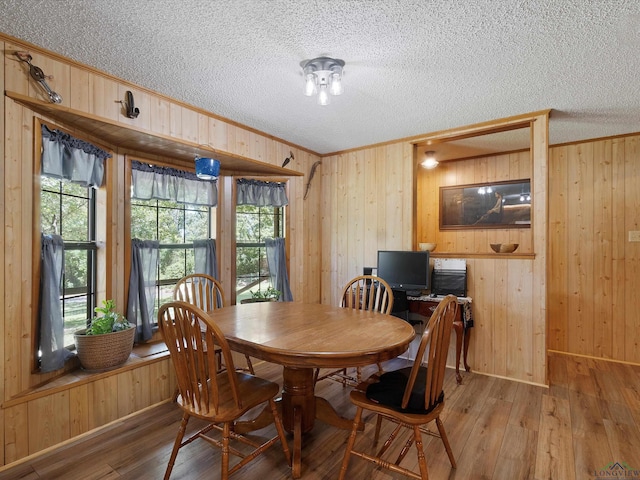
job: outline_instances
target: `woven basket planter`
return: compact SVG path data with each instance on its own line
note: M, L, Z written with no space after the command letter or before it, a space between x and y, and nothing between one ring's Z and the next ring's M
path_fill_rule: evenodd
M129 357L132 351L135 333L135 326L126 330L98 335L85 335L86 329L80 330L74 333L75 342L77 354L82 367L86 370L103 370L115 367L124 363Z

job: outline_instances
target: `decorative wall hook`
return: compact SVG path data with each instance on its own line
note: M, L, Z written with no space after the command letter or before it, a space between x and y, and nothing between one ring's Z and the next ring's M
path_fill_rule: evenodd
M61 103L63 98L49 87L45 79L53 79L53 76L46 76L42 70L31 63L32 57L28 52L17 51L13 53L22 61L28 64L30 76L39 83L46 92L49 98L52 103Z
M135 107L133 95L131 91L126 91L126 99L123 103L125 110L126 116L129 118L137 118L140 112L138 108Z
M283 169L290 161L294 159L294 156L291 150L290 152L290 156L286 158L285 159L282 164Z

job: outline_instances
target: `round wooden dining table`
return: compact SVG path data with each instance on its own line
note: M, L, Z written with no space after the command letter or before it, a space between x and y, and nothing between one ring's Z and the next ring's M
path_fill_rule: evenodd
M405 321L389 315L328 305L287 302L257 302L226 307L209 312L210 316L222 331L233 350L256 358L283 365L283 386L281 403L283 422L286 430L293 434L293 451L292 474L295 479L301 476L301 436L312 429L316 418L331 425L350 430L353 420L341 417L325 399L314 395L314 369L365 366L392 359L405 352L415 335L413 327ZM250 424L236 426L238 430L248 431L260 428L267 424L266 417L263 425L260 419Z

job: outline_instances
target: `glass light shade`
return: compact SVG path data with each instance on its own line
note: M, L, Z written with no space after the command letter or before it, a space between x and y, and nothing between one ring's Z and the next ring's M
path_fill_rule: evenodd
M320 87L317 100L319 105L320 105L324 106L329 104L329 96L328 87L325 83L324 85L320 85Z
M305 89L304 93L306 96L310 96L314 95L317 91L315 76L313 73L307 73L306 76L305 85Z
M427 157L421 164L424 168L431 169L435 168L437 166L439 162L436 161L435 158L431 157Z
M196 173L197 177L204 180L214 180L218 178L220 170L220 164L219 160L211 158L205 157L196 157L195 161L195 165Z
M331 79L331 83L330 92L332 95L339 95L343 93L343 89L341 79L341 75L338 73L332 73L330 79Z

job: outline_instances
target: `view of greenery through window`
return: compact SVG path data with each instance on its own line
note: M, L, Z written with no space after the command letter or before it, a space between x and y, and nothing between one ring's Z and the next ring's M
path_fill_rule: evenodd
M284 208L260 207L248 205L238 205L236 209L236 246L237 250L236 265L236 300L238 304L242 299L251 298L251 292L264 291L271 285L265 250L265 238L284 237Z
M160 241L159 264L156 282L156 300L154 318L160 305L173 299L173 288L179 279L186 275L194 273L194 261L193 240L211 238L211 208L206 206L197 206L181 204L174 201L160 200L140 200L132 199L131 206L131 237L143 240L156 240Z
M95 303L95 255L96 251L94 217L95 207L94 190L68 182L42 176L41 181L41 229L44 234L59 234L63 239L65 244L62 304L64 327L64 337L65 347L74 345L73 332L86 326L86 320L92 316Z
M95 294L96 249L95 232L96 213L93 189L42 176L41 201L41 227L44 234L60 234L65 241L65 257L62 302L64 324L65 346L73 346L73 332L86 326L87 319L93 316L96 303ZM194 272L193 240L211 238L213 213L211 208L204 206L183 205L173 201L131 199L131 237L143 240L156 240L160 241L159 264L156 281L156 312L159 305L171 300L175 283L184 276ZM284 237L284 208L243 206L237 206L236 229L237 240L236 279L237 302L251 297L251 292L266 290L270 285L264 238Z

